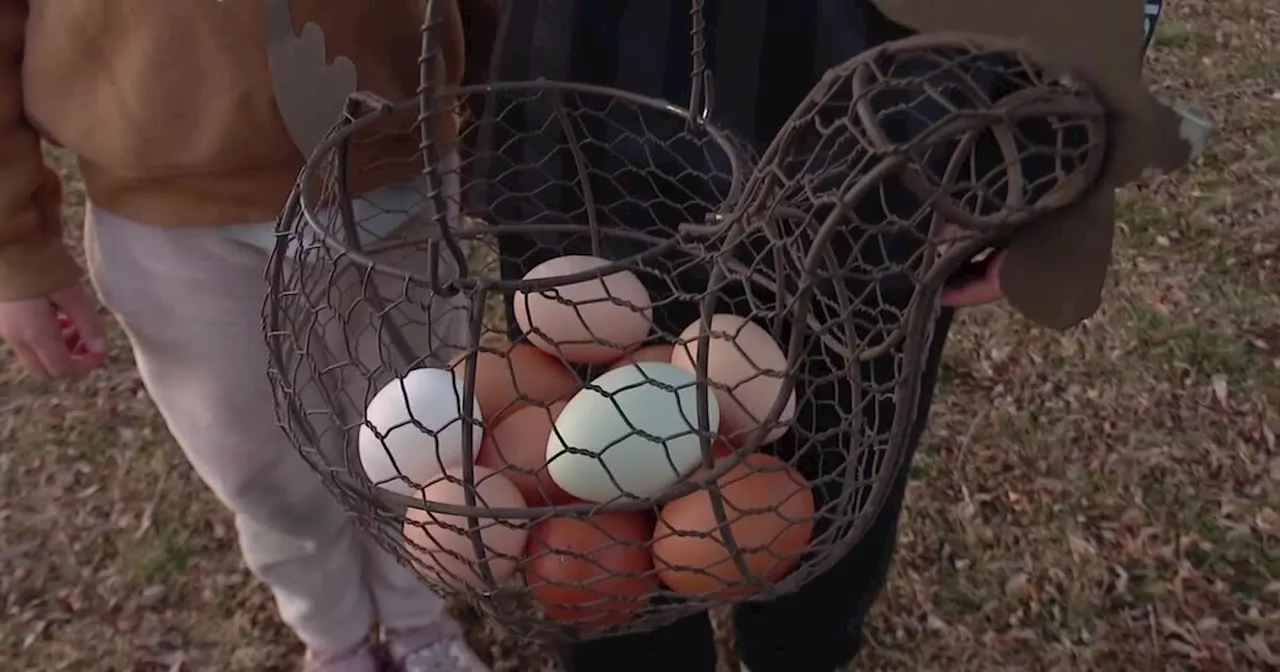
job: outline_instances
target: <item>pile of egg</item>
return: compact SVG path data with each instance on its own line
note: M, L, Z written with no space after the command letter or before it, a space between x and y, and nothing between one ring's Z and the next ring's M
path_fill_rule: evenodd
M382 488L428 502L463 504L463 380L474 369L471 440L473 500L487 510L613 502L630 497L652 497L704 471L698 426L715 428L714 456L725 460L755 434L782 394L787 361L778 343L760 326L736 315L714 314L707 335L707 424L698 423L698 366L701 320L689 325L673 344L651 343L652 299L636 275L622 270L514 297L514 312L526 342L485 348L444 368L420 368L388 384L373 397L359 435L360 460L367 477ZM531 525L525 520L479 520L488 569L495 581L523 580L551 618L583 628L609 627L625 620L661 588L691 596L741 596L754 591L723 539L705 486L650 511L552 517ZM802 476L773 456L753 452L718 479L733 539L745 566L758 580L775 581L790 571L811 540L814 500ZM404 532L421 569L459 587L484 588L466 518L410 509ZM568 277L608 263L593 257L564 255L535 267L525 278ZM769 444L784 434L797 409L794 389L759 445ZM582 387L572 365L589 365L603 372Z

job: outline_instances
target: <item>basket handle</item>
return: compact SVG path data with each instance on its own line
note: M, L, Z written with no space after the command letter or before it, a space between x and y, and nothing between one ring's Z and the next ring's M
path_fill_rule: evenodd
M711 73L706 66L705 59L706 40L705 35L705 0L692 0L690 9L691 27L691 64L689 107L691 113L687 119L688 126L692 128L706 123L712 112L714 104L714 92Z
M422 174L431 208L428 230L435 232L427 244L427 272L430 288L434 293L444 296L455 296L469 281L468 259L448 219L449 208L438 169L442 165L438 134L442 114L453 114L439 109L440 99L436 77L445 67L439 36L444 19L444 3L455 0L426 0L419 65L418 112L417 125L420 135L419 147L422 158ZM456 277L448 280L441 278L439 258L441 244L453 258Z
M448 207L438 171L441 161L438 133L439 114L447 113L439 109L439 86L435 78L444 66L440 35L441 26L444 22L443 7L448 0L426 0L421 47L418 97L419 101L417 124L420 134L420 149L423 165L423 176L432 206L430 229L438 233L428 243L428 278L432 291L445 296L456 295L469 281L468 259L448 219ZM714 101L712 78L705 61L705 0L690 0L691 36L690 114L686 123L691 129L705 124L712 113ZM441 244L453 258L456 278L450 281L442 280L439 273L439 253Z

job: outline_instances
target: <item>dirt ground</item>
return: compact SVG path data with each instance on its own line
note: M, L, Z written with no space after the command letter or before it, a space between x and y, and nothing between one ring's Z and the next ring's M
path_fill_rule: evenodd
M1280 670L1280 238L1280 6L1272 0L1175 0L1153 48L1150 80L1209 109L1222 129L1208 155L1193 172L1145 184L1125 193L1118 260L1103 312L1068 334L1036 330L998 308L970 311L952 340L928 443L918 456L892 585L875 612L860 670ZM0 363L0 665L9 670L269 670L289 668L296 645L276 620L268 595L242 570L228 518L193 477L147 401L117 333L111 367L85 380L51 388L23 380L6 356ZM477 641L496 656L498 670L532 670L537 664L488 631L477 631ZM67 221L79 221L83 197L65 157L50 156L67 170Z

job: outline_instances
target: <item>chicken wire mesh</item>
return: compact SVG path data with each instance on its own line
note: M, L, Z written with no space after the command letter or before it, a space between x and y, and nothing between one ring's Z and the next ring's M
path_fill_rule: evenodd
M362 525L435 590L471 603L522 638L590 638L655 628L692 612L792 592L855 546L905 463L941 288L982 268L982 255L1021 227L1077 202L1096 186L1107 157L1108 113L1091 90L1069 77L1051 76L1011 44L967 35L922 35L883 45L829 71L758 160L699 113L619 90L562 82L512 82L446 91L427 84L419 99L392 104L361 96L306 166L280 225L264 318L279 416L289 438ZM469 149L440 138L441 119L466 117L451 101L483 96L485 114L462 125ZM423 62L436 59L427 22Z

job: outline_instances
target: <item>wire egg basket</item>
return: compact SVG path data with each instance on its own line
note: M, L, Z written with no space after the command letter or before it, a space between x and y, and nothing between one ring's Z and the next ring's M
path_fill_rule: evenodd
M686 107L620 90L573 82L523 81L450 88L426 76L416 99L389 102L361 93L309 161L280 222L264 316L280 423L293 443L367 531L436 591L471 604L521 638L584 639L652 629L691 613L793 592L857 545L906 461L941 290L979 256L1037 218L1071 207L1097 186L1106 163L1108 113L1096 95L1079 81L1047 73L1012 44L973 35L924 34L881 45L829 71L759 156L711 121L700 2L695 0L691 104ZM429 2L423 34L423 73L439 72L438 2ZM457 101L483 99L483 112L470 119ZM439 131L460 118L463 143Z

